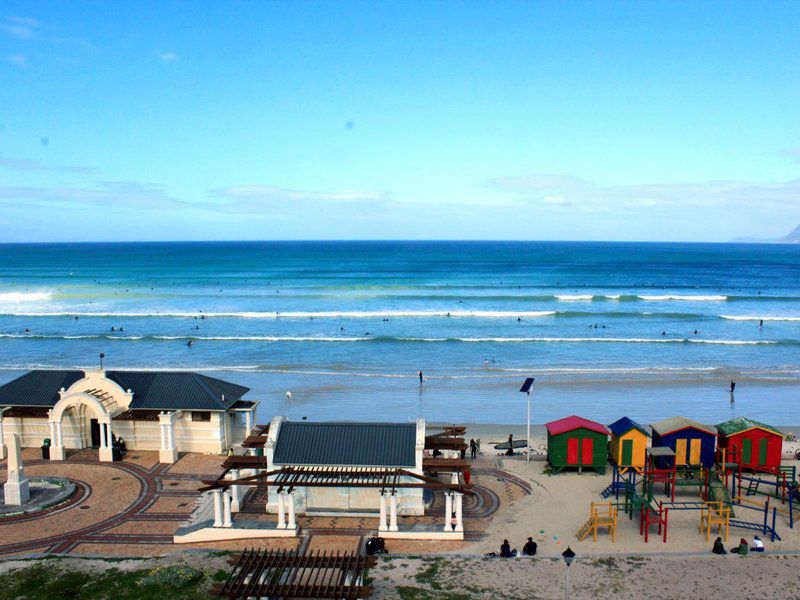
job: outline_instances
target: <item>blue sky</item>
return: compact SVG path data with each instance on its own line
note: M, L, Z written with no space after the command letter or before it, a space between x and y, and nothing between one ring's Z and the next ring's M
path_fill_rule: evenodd
M759 2L363 2L6 2L0 6L0 241L63 241L196 239L538 239L723 241L739 236L773 237L785 234L800 221L800 2Z

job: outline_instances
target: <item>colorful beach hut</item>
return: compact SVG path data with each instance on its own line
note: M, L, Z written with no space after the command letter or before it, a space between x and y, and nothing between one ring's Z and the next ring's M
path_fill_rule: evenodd
M547 432L547 457L553 473L558 473L568 467L576 467L580 471L584 468L590 468L604 475L607 461L608 431L604 425L578 416L573 415L546 424Z
M667 447L675 452L675 462L677 466L685 465L694 466L701 465L706 468L714 466L716 438L716 430L691 419L677 416L652 424L652 447ZM657 458L657 467L662 468L664 467Z
M737 417L717 425L719 448L727 451L728 457L725 461L732 462L738 462L744 468L762 470L777 471L781 464L783 434L774 427L743 417Z
M611 440L609 444L609 452L612 462L616 464L623 473L628 469L633 468L640 472L645 466L647 442L650 435L646 428L626 416L607 426L611 433Z

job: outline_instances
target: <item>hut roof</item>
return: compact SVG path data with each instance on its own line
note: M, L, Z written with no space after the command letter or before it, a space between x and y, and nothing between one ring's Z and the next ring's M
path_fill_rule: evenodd
M712 435L716 435L716 431L713 427L707 426L686 417L676 416L651 424L651 428L657 435L666 435L673 432L688 428L693 428L708 433Z
M631 419L627 417L623 417L608 426L612 433L617 436L623 435L632 429L635 429L650 438L650 435L646 428Z
M728 436L740 433L751 429L758 428L765 430L778 435L783 435L780 431L773 427L745 417L741 416L716 425L719 432Z
M274 453L274 465L312 465L410 467L415 466L416 435L417 423L368 423L346 422L283 422L280 427Z
M546 428L551 435L556 435L577 429L582 428L607 435L608 431L606 427L600 423L577 416L573 415L547 423Z

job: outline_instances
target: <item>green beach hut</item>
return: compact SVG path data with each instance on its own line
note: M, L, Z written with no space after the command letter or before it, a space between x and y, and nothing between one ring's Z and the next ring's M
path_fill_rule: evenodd
M580 473L585 468L590 468L601 474L605 473L608 455L608 430L604 425L578 416L573 415L546 424L547 432L547 457L553 473L558 473L567 468L577 468Z

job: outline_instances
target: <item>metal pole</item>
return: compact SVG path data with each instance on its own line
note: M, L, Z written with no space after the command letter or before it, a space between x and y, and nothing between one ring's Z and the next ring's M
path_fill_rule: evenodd
M565 600L569 600L570 578L570 566L568 563L566 567L565 580L565 594L564 596Z
M526 463L529 463L531 442L530 435L530 391L528 391L527 396L527 436L526 440L527 446L526 459Z

